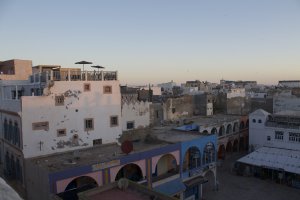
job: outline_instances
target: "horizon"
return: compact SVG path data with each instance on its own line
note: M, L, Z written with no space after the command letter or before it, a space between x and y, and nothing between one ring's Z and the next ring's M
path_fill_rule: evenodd
M73 63L83 60L91 61L95 65L105 66L105 70L118 71L120 83L131 85L139 85L164 83L172 80L177 83L183 83L188 80L198 80L219 83L220 79L229 80L254 80L259 84L276 85L281 80L299 80L300 68L300 60L299 56L300 48L300 2L292 0L287 1L271 0L244 2L235 0L223 1L192 1L188 2L174 1L159 1L143 2L135 0L127 1L114 0L110 1L94 1L84 2L62 1L41 2L33 0L22 2L5 0L0 2L0 25L6 28L0 29L1 55L1 60L21 59L32 60L33 66L40 65L60 65L64 67L70 67L81 68ZM93 70L87 65L86 70Z

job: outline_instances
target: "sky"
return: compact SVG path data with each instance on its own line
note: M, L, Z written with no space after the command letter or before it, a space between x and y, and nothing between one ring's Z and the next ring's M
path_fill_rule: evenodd
M33 60L33 65L60 65L64 67L82 67L74 64L76 61L86 60L105 67L105 70L118 71L119 79L122 84L154 84L172 81L180 83L190 80L217 82L221 79L230 80L255 80L262 84L277 84L279 80L300 80L300 0L189 0L185 1L173 0L77 0L17 0L0 0L0 60L19 59ZM85 69L94 70L87 65Z

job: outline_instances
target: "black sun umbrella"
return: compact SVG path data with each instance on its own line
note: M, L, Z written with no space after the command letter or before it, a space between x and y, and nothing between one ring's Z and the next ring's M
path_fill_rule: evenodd
M84 65L87 64L92 64L92 62L84 61L80 61L75 63L76 64L82 64L83 66L83 72L84 70Z
M98 69L98 73L100 68L102 69L106 68L104 67L99 65L95 65L90 67L97 68Z

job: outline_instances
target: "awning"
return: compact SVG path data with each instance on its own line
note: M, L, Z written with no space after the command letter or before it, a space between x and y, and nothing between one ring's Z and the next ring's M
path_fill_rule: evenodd
M154 188L155 191L171 196L172 196L185 190L186 188L186 187L182 182L180 178L173 180L166 183L160 185Z
M300 151L285 149L274 148L268 147L262 147L247 155L239 159L238 162L266 168L274 169L282 171L282 170L293 173L300 174Z

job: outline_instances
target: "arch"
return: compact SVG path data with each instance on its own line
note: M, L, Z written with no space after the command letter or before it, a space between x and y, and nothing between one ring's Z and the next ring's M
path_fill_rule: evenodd
M7 119L4 119L4 137L7 141L8 139L8 123Z
M242 120L240 123L240 130L244 129L245 128L245 124Z
M222 125L219 129L219 136L218 134L219 137L224 135L225 131L225 127Z
M178 164L175 157L171 154L165 154L159 159L156 166L156 170L155 174L156 176L160 176L165 174L178 172Z
M218 159L223 159L224 161L225 157L225 153L226 153L225 147L222 143L222 145L219 145L218 152Z
M201 153L198 147L194 146L192 146L186 151L183 162L183 171L188 171L186 170L197 168L201 166Z
M211 191L215 189L215 184L216 186L215 179L215 174L212 170L208 170L204 175L204 179L208 180L207 181L207 183L203 184L202 195L203 193L202 197L206 199L205 196L206 195Z
M208 164L215 161L215 147L213 143L211 142L210 142L206 144L203 151L203 157L202 155L203 160L202 161L202 165L207 164Z
M238 128L239 128L238 122L234 122L233 130L233 134L234 133L238 132Z
M245 144L244 137L240 137L239 146L239 150L241 151L242 150L246 150L244 149L245 147L244 142Z
M74 178L67 186L65 190L65 192L70 190L81 189L88 189L93 188L98 186L98 185L95 179L89 176L79 176L81 177Z
M8 140L11 142L13 138L12 136L13 130L13 124L11 120L9 120L8 129L8 133L7 137L8 135Z
M232 132L232 125L230 124L228 124L226 130L226 134L231 134Z
M122 167L118 172L115 178L115 181L117 181L122 178L126 178L133 181L137 182L142 180L143 178L142 170L141 169L137 164L131 163Z
M229 140L226 146L226 152L227 152L231 153L232 151L232 145L230 141Z
M217 134L218 130L217 132L217 128L213 127L211 131L211 134Z
M236 138L233 143L233 147L232 148L233 152L238 152L238 141Z
M201 133L206 134L208 134L208 132L209 131L205 130Z

